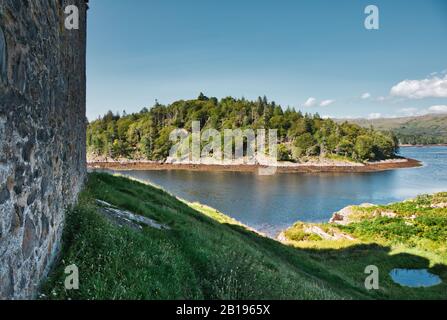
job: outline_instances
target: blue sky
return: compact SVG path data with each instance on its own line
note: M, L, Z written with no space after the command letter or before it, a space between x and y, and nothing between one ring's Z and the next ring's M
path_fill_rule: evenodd
M335 117L371 117L404 115L447 111L447 0L251 0L128 0L90 0L88 39L88 74L87 115L90 121L108 110L134 112L153 105L155 100L167 104L179 99L195 98L202 91L209 96L223 97L230 96L254 99L264 95L282 105ZM377 5L380 11L380 29L372 31L364 29L365 7L370 4Z

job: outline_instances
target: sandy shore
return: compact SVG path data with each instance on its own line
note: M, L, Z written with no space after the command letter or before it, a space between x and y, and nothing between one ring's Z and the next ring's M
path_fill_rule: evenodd
M421 167L421 162L413 159L400 158L384 161L367 163L365 164L345 162L321 163L306 163L302 164L288 163L278 163L277 169L277 173L308 173L331 172L342 173L365 172L373 172L407 168ZM89 169L133 170L177 170L200 171L219 171L242 172L255 172L260 168L266 168L265 166L257 165L218 165L196 164L174 164L157 162L141 161L134 161L127 160L123 161L95 161L88 162Z

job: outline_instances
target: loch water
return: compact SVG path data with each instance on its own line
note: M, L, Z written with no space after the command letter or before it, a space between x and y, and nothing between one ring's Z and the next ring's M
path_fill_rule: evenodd
M447 147L406 147L401 149L401 155L422 161L424 167L367 173L283 173L270 176L260 176L255 173L227 172L205 172L174 170L168 171L117 171L122 174L144 180L160 186L171 193L189 201L196 201L211 206L251 227L273 236L297 221L314 222L328 221L333 213L349 205L356 205L364 203L383 204L400 201L414 197L420 194L447 191Z

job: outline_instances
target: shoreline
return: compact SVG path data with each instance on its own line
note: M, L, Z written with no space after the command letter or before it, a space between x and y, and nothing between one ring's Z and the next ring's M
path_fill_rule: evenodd
M439 147L447 147L447 144L429 144L431 145L417 144L413 145L409 144L402 144L404 145L399 145L399 147L404 148L422 148Z
M333 164L320 164L316 163L308 164L297 164L279 163L276 173L359 173L376 172L400 169L421 167L423 164L418 160L407 158L399 158L397 159L387 160L383 161L363 164L351 163L346 162ZM89 169L101 169L120 170L124 171L133 170L166 171L175 170L209 172L255 172L262 168L267 168L267 166L259 165L247 165L243 164L227 165L205 164L177 164L156 162L138 161L91 161L86 163Z

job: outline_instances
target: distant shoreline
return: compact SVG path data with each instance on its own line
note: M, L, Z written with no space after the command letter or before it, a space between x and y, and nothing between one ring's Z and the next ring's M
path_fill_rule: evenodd
M349 163L348 162L335 164L297 164L279 163L277 167L277 173L353 173L376 172L407 168L412 168L421 167L422 163L418 160L406 158L393 159L377 162L363 164ZM124 161L94 161L88 162L88 168L91 169L130 170L168 171L173 170L212 172L226 171L227 172L255 172L261 168L266 168L266 166L258 165L220 165L198 164L177 164L157 162L139 161L126 160Z
M404 145L399 145L399 147L412 147L423 148L428 147L426 148L431 147L447 147L447 144L431 144L427 145L421 144L412 145L408 144L402 144Z

